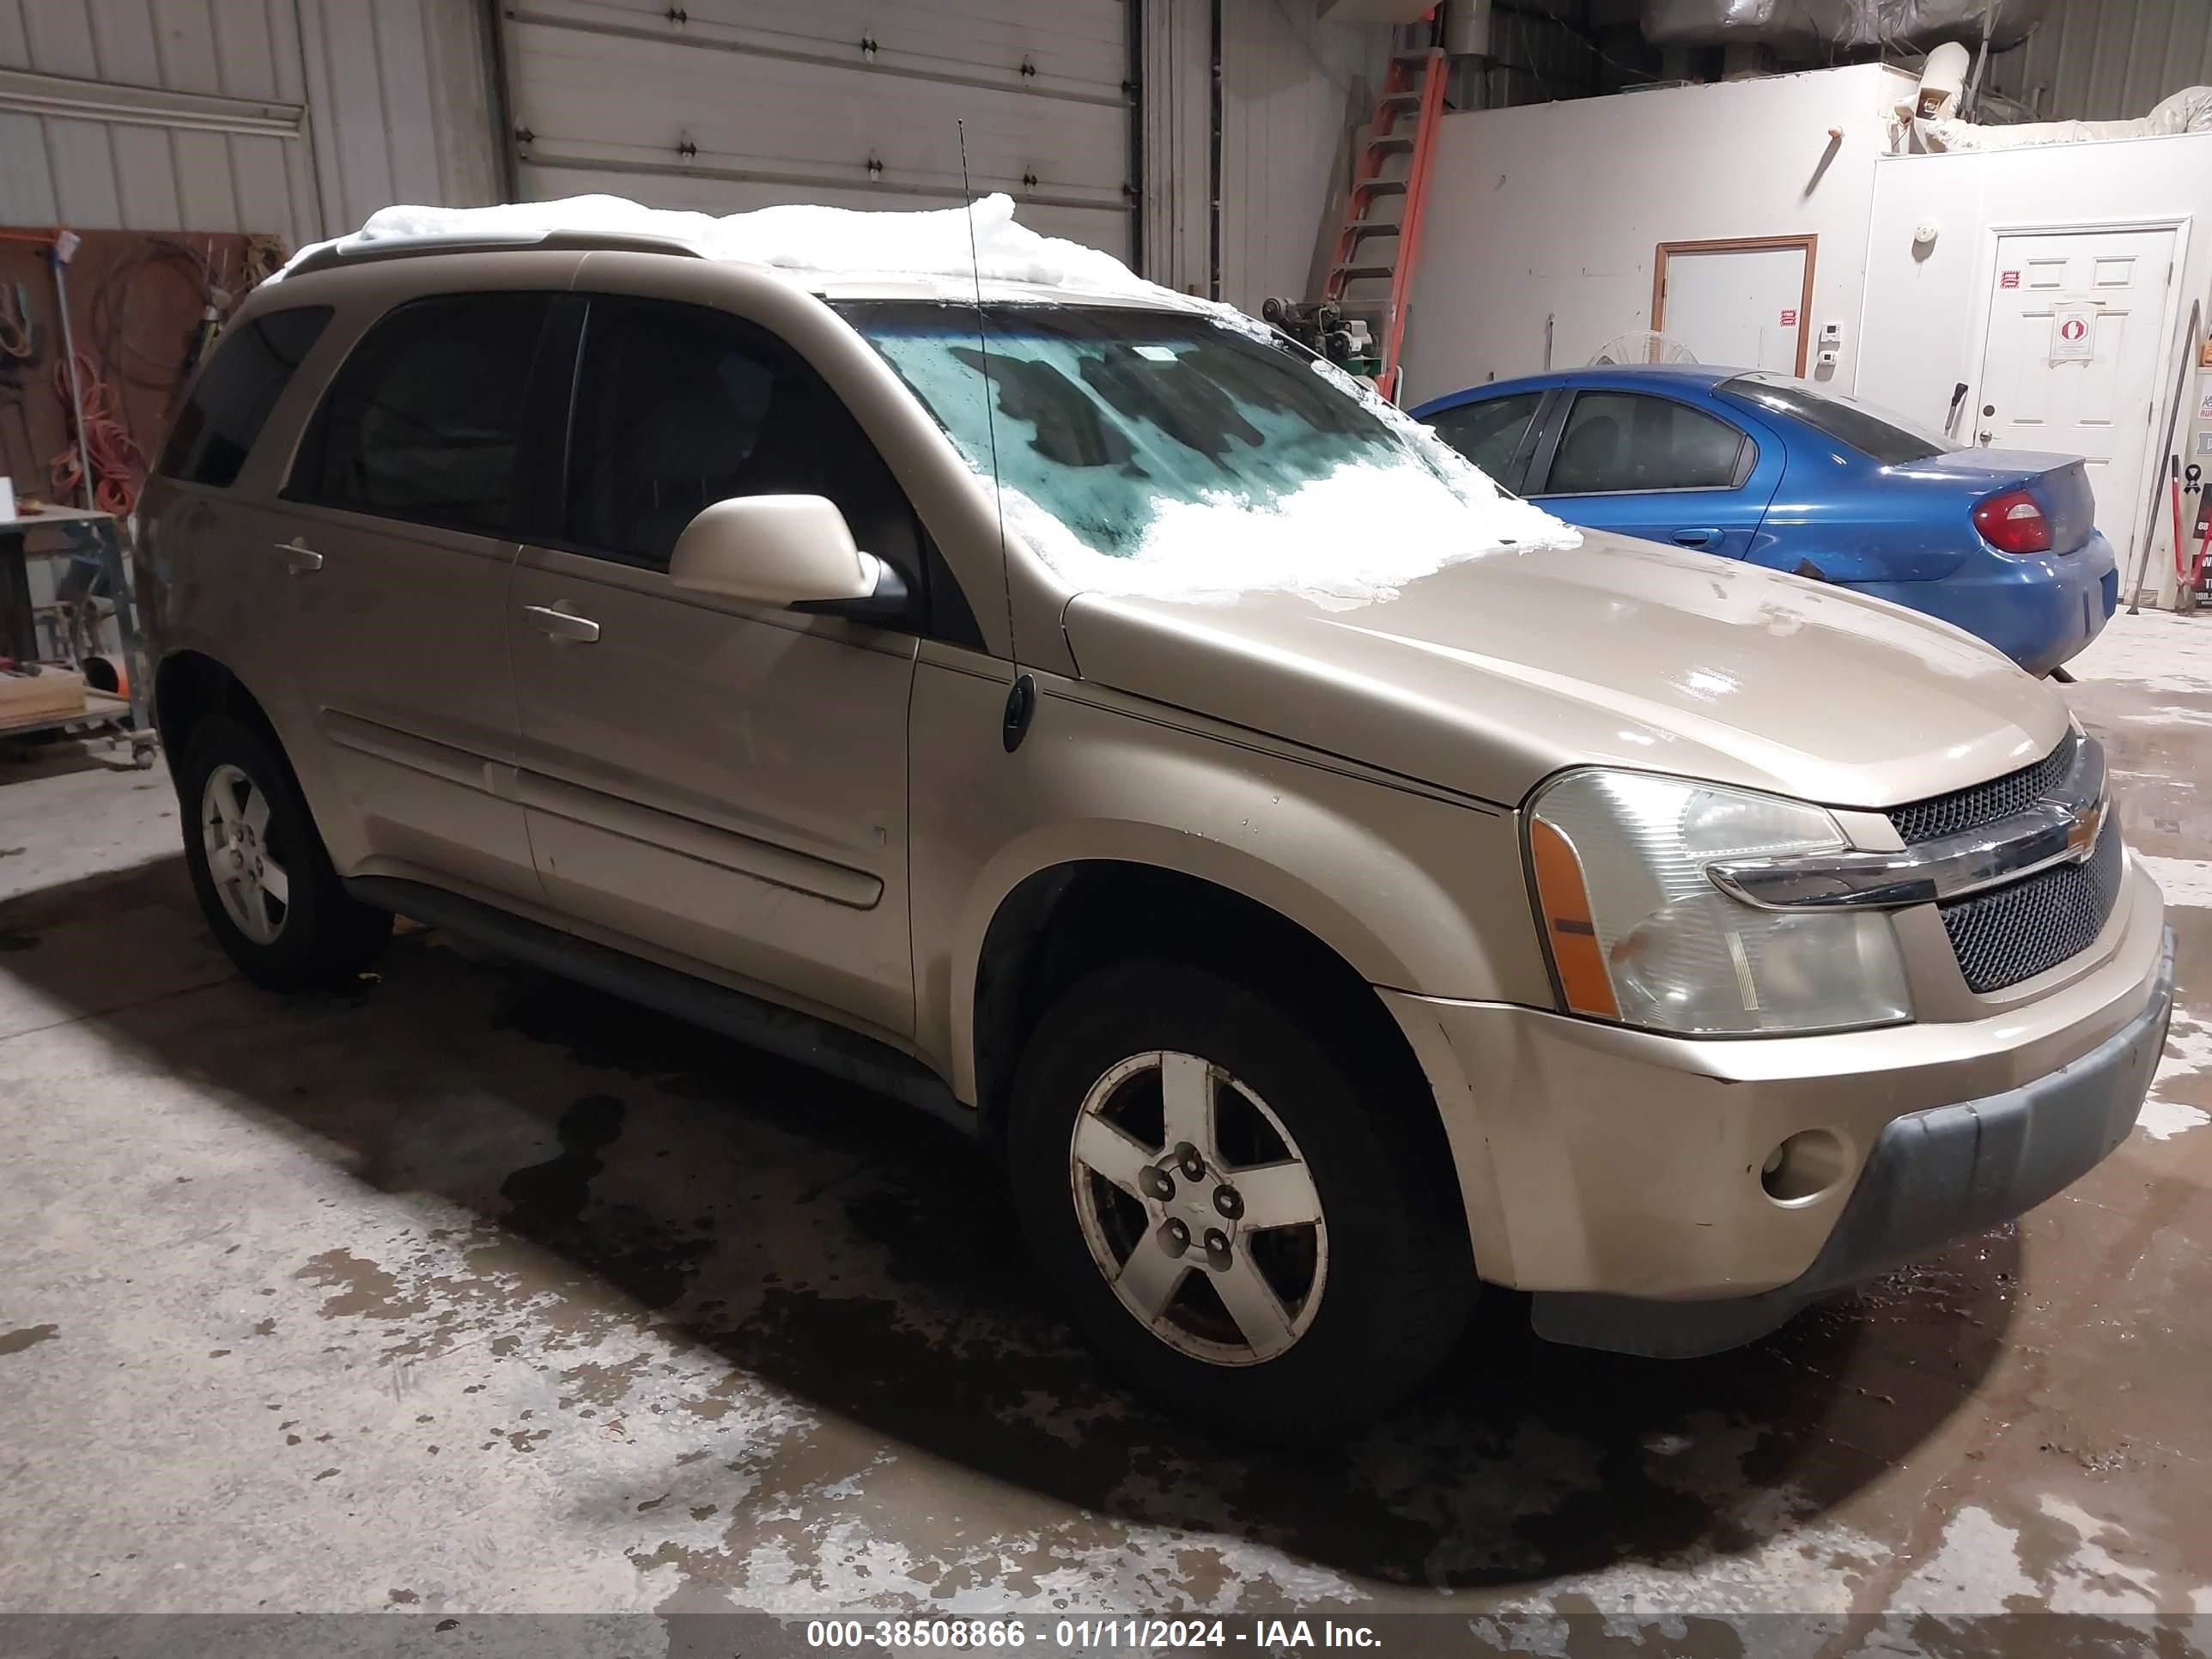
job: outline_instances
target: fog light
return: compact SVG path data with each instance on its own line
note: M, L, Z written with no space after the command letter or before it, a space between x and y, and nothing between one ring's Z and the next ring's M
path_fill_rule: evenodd
M1763 1164L1760 1182L1768 1195L1780 1204L1800 1204L1819 1197L1837 1184L1847 1172L1849 1159L1846 1146L1839 1136L1826 1129L1811 1129L1790 1136L1776 1147Z

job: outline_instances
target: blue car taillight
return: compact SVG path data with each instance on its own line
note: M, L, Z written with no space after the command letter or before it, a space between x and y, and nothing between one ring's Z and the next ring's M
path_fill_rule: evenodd
M2052 544L2050 524L2039 505L2026 489L2014 489L1989 497L1974 507L1972 518L1979 533L1993 546L2007 553L2028 554L2049 551Z

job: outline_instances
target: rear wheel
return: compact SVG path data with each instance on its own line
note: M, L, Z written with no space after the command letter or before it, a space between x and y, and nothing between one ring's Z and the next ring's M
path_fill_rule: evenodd
M1240 1437L1284 1439L1356 1433L1420 1382L1462 1330L1476 1286L1462 1222L1438 1194L1401 1114L1419 1103L1373 1097L1288 1014L1237 984L1179 963L1139 962L1104 969L1076 984L1039 1024L1018 1073L1008 1151L1017 1204L1033 1248L1079 1329L1107 1364L1159 1404Z
M271 740L228 715L210 714L194 729L179 773L179 793L185 814L186 860L201 907L223 949L246 976L266 988L283 991L326 988L351 981L379 952L392 930L390 915L350 899L337 877L289 766Z

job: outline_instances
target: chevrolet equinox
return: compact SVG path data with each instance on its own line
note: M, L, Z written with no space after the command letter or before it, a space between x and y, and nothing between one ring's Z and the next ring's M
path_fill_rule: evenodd
M1434 1368L1486 1282L1530 1292L1535 1329L1553 1341L1660 1356L1711 1353L1759 1337L1814 1299L2022 1213L2097 1164L2130 1130L2164 1043L2172 961L2158 890L2124 844L2100 750L2055 692L1966 634L1873 599L1694 551L1563 530L1328 365L1260 326L1156 289L796 270L707 255L679 238L552 230L536 237L325 246L245 302L191 392L142 505L138 563L191 878L211 928L246 978L280 992L352 979L404 915L873 1086L966 1127L998 1158L1054 1304L1122 1377L1169 1408L1261 1436L1336 1432L1370 1420Z

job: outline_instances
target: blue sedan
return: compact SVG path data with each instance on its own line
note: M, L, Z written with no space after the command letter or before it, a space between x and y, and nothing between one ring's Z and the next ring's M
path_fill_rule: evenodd
M1431 401L1412 411L1498 482L1575 525L1704 550L1875 595L1948 621L1995 645L2033 674L2046 675L2087 647L2117 606L2118 577L2113 550L2094 526L2094 501L2083 462L2072 457L1959 447L1945 436L1790 376L1693 365L1589 368L1498 382Z

